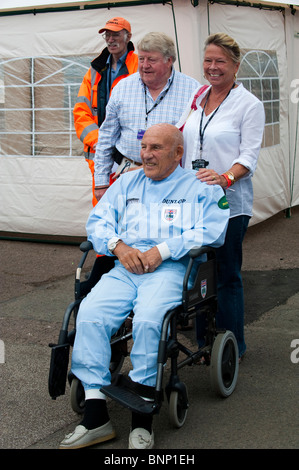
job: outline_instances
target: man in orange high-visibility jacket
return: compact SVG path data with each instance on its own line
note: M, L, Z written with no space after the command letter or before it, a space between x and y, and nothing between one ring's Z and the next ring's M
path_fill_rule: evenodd
M99 30L100 35L102 32L107 45L100 55L91 62L91 66L83 79L73 111L75 128L77 136L84 143L84 155L87 161L92 174L92 191L93 195L92 199L93 207L98 202L94 194L94 163L95 147L98 140L98 130L105 118L105 109L113 88L120 80L138 71L138 57L134 50L134 45L130 40L132 35L130 22L120 17L116 17L109 20L103 28Z

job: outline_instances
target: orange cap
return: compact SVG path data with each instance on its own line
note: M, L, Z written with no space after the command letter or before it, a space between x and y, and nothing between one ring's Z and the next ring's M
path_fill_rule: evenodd
M123 18L119 17L115 17L109 20L108 20L106 24L103 28L99 30L99 34L107 30L112 31L120 31L124 29L131 33L131 26L129 22Z

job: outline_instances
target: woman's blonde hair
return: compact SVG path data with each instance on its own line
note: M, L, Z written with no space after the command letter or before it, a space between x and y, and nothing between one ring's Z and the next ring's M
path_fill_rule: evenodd
M235 40L227 34L219 32L220 33L213 34L209 36L208 37L205 42L205 46L204 51L207 47L212 44L221 47L228 56L232 59L234 63L240 63L240 50L239 46Z

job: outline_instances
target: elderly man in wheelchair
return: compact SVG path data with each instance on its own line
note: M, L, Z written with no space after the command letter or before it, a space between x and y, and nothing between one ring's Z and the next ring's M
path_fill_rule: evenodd
M158 350L163 319L166 312L182 303L182 287L188 261L188 253L193 247L210 246L217 247L223 244L229 216L229 210L222 187L215 185L210 186L196 179L195 170L185 170L179 165L183 154L183 135L177 128L168 124L159 124L151 127L145 132L141 145L142 168L124 174L111 186L91 213L86 226L88 237L97 253L116 257L115 266L105 274L80 304L76 325L76 333L72 356L72 372L82 383L85 393L85 410L82 422L60 443L60 448L68 449L85 447L115 438L115 432L108 414L105 395L102 390L110 384L111 338L127 318L130 312L134 312L132 330L133 344L130 356L132 368L129 374L131 383L140 387L140 396L150 397L156 382ZM152 427L153 415L133 412L129 440L129 449L148 449L154 446L154 435ZM190 283L195 278L191 272Z

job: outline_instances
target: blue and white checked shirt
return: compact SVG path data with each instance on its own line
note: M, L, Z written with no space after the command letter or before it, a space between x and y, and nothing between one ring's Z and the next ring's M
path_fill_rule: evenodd
M115 146L121 154L137 162L141 162L140 155L141 146L137 136L139 128L145 130L154 124L163 123L169 123L175 125L179 120L193 92L199 87L199 83L194 79L177 71L173 71L168 81L156 101L160 103L153 109L155 103L149 91L142 81L138 72L127 77L119 82L113 91L106 108L106 118L99 130L99 136L96 148L94 177L96 186L109 184L109 177L114 162L111 155ZM146 127L146 110L149 111Z

